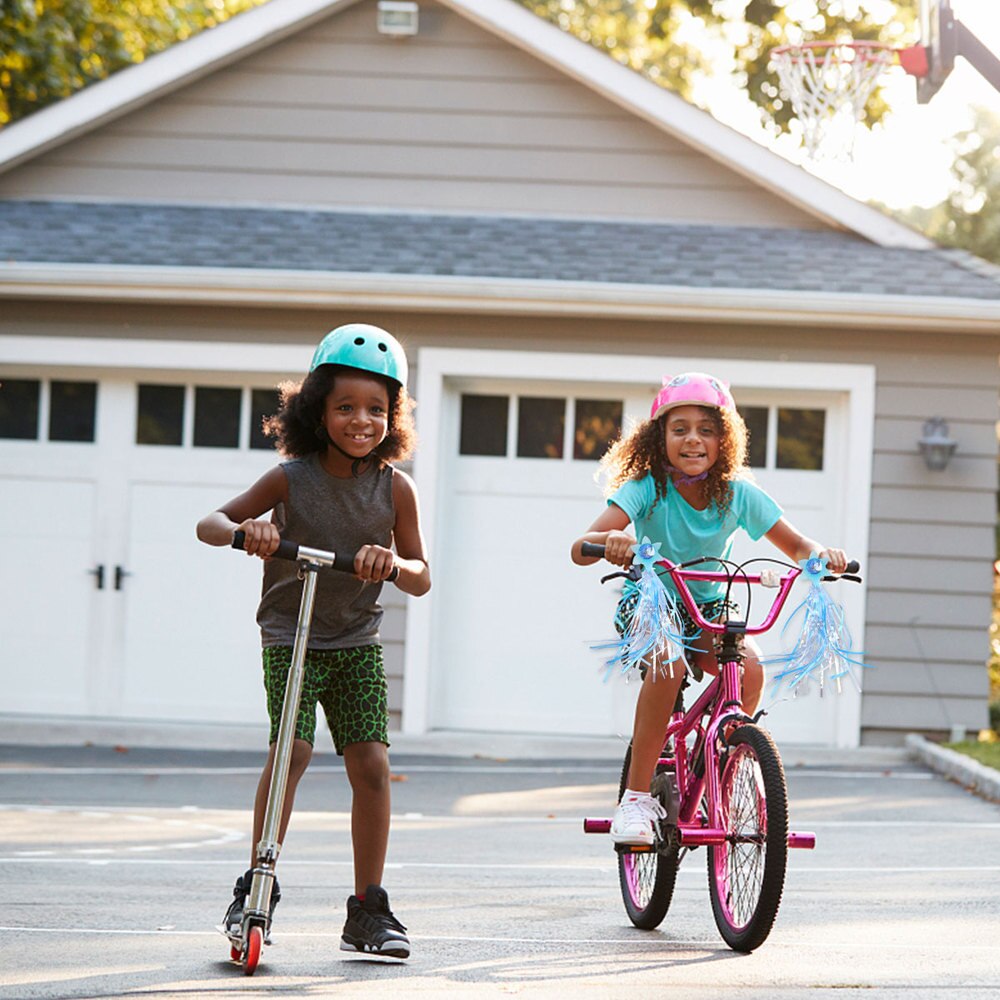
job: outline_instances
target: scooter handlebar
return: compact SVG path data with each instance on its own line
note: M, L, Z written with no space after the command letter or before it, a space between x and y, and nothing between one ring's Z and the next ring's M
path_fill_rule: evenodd
M277 549L270 557L293 561L298 561L300 544L287 539L282 539ZM354 573L354 564L356 553L336 553L330 567L341 572ZM245 546L245 532L236 529L233 535L231 547L238 550L243 550ZM399 572L398 567L393 567L392 571L387 580L391 582L397 578Z

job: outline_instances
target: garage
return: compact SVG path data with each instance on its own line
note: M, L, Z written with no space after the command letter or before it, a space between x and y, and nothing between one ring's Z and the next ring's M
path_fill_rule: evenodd
M606 565L581 570L568 562L569 543L596 517L604 500L594 477L612 425L644 416L662 373L709 368L730 380L753 433L751 463L757 481L780 501L789 519L808 535L841 543L857 558L866 559L863 470L845 460L855 446L862 455L873 423L872 372L864 366L773 365L724 359L625 357L424 349L418 360L422 444L415 470L431 535L436 597L430 609L413 604L408 615L405 721L424 717L429 728L490 730L506 732L616 735L629 732L636 686L615 678L606 683L591 642L607 638L618 586L598 584ZM857 742L859 696L849 691L839 698L811 696L772 705L769 722L777 737L785 741L832 744ZM843 586L836 596L846 607L857 644L863 643L863 588ZM745 541L736 549L736 558L774 554L772 546ZM780 650L780 636L774 631L762 641L766 653Z

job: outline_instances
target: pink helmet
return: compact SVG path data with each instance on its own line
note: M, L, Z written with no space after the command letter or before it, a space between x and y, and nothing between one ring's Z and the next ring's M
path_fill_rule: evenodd
M696 372L688 372L673 376L663 376L663 387L655 398L651 406L650 419L654 420L671 409L685 405L698 405L722 409L735 410L735 403L729 389L729 383L704 373Z

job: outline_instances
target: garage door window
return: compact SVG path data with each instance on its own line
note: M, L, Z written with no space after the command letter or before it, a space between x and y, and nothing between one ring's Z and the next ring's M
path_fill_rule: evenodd
M563 442L565 431L565 418L566 400L561 398L520 397L518 403L517 458L537 458L558 459L563 457Z
M197 447L237 448L239 444L240 415L242 391L237 388L195 387L194 439L193 443Z
M208 386L139 384L135 443L144 445L192 446L198 448L208 448L272 450L275 442L263 434L262 421L277 412L280 394L274 389ZM186 414L191 417L188 430Z
M576 399L575 404L573 458L577 460L599 460L613 441L620 436L622 423L623 405L621 401Z
M38 438L40 385L39 380L12 379L4 378L0 384L0 438L33 440Z
M748 460L751 467L811 471L822 471L824 467L825 410L819 409L747 406L738 408L749 430Z
M459 455L483 456L597 461L620 435L624 403L618 400L552 397L492 395L466 393L461 395L460 414Z
M470 456L505 456L507 451L508 412L509 400L507 396L494 395L462 394L461 402L459 454Z
M263 429L263 421L278 411L280 399L278 391L273 389L252 389L251 394L250 448L256 450L273 450L275 446L274 440L265 435Z
M72 381L28 379L8 379L0 375L0 439L37 440L41 437L50 441L92 443L95 438L95 422L97 391L97 383Z

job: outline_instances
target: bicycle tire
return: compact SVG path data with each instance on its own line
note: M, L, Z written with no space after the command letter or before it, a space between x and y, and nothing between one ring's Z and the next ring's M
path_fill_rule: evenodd
M669 846L657 844L654 850L640 853L618 852L619 883L626 912L633 925L641 929L652 930L659 926L665 917L671 903L677 874L679 849L677 845ZM631 763L631 744L625 753L619 788L619 801L626 787Z
M714 919L721 935L730 947L739 952L751 952L765 941L771 931L782 897L787 861L788 802L784 772L779 753L771 737L757 726L748 724L737 728L730 734L720 776L720 795L723 824L728 836L726 844L710 846L708 852L708 879Z

